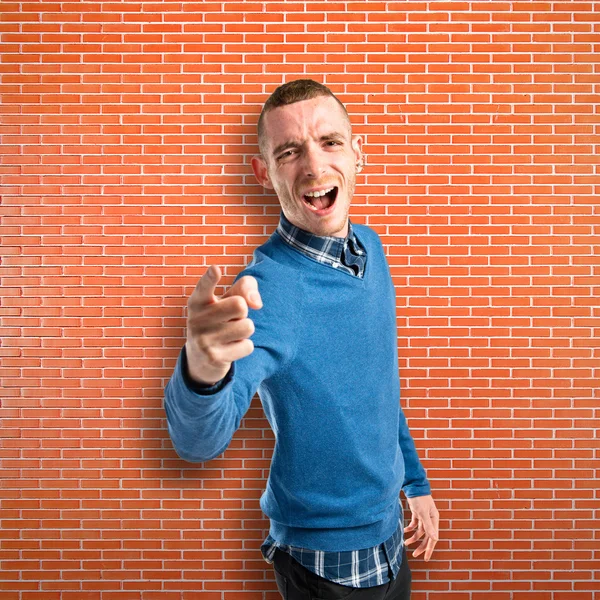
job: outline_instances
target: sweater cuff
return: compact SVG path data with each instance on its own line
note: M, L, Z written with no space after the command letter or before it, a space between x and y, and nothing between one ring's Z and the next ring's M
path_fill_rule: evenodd
M406 485L402 488L404 493L407 498L417 497L431 495L431 488L429 483L426 479L423 483L415 483Z
M206 385L196 382L189 376L187 356L185 345L184 345L181 352L181 359L179 362L181 371L180 374L185 385L188 390L198 395L212 395L219 392L232 380L234 369L233 363L224 378L212 385Z

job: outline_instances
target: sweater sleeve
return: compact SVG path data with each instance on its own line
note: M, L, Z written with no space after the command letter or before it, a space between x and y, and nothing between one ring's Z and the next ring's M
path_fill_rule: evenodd
M411 435L409 431L407 421L401 408L400 407L399 436L399 443L402 453L405 465L405 474L402 488L407 498L413 497L431 495L431 490L430 485L427 479L425 470L421 464Z
M249 316L254 322L255 330L251 338L254 344L254 350L250 355L233 362L226 377L212 386L195 386L187 376L187 358L184 346L179 356L173 373L165 389L164 404L169 434L177 454L185 460L192 462L205 462L218 456L225 451L248 409L261 383L273 375L287 363L293 350L293 329L289 329L291 321L282 311L277 287L268 284L260 274L255 272L247 272L239 274L251 274L257 278L263 301L263 308L257 310L249 309Z

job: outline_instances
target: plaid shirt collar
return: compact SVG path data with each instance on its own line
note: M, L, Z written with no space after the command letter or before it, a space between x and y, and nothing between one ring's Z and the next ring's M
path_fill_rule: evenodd
M281 211L277 231L288 244L317 261L348 272L361 278L363 277L366 260L366 252L355 233L350 219L348 217L348 235L344 238L329 236L317 236L292 224Z

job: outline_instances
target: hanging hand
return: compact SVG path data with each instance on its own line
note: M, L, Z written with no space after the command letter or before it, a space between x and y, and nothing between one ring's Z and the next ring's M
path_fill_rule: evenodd
M409 538L405 541L405 545L409 545L417 541L422 539L420 544L413 553L412 557L417 557L425 551L425 561L429 561L436 545L439 539L439 513L431 495L407 498L412 517L410 524L404 530L405 534L414 531L416 532Z

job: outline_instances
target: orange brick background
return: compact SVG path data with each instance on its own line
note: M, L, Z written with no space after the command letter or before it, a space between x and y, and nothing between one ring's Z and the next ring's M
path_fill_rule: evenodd
M368 155L350 217L375 229L384 242L397 291L398 336L403 404L442 513L442 539L430 564L413 558L414 600L596 600L600 598L599 376L600 292L599 193L600 95L600 2L119 2L0 2L1 13L2 369L0 516L0 600L277 600L273 574L258 552L269 525L257 504L268 474L273 438L257 397L225 455L201 466L185 463L172 451L161 398L184 338L186 298L209 264L220 264L228 285L278 223L279 205L254 181L249 158L257 151L255 127L261 104L277 84L306 75L325 83L345 102Z

